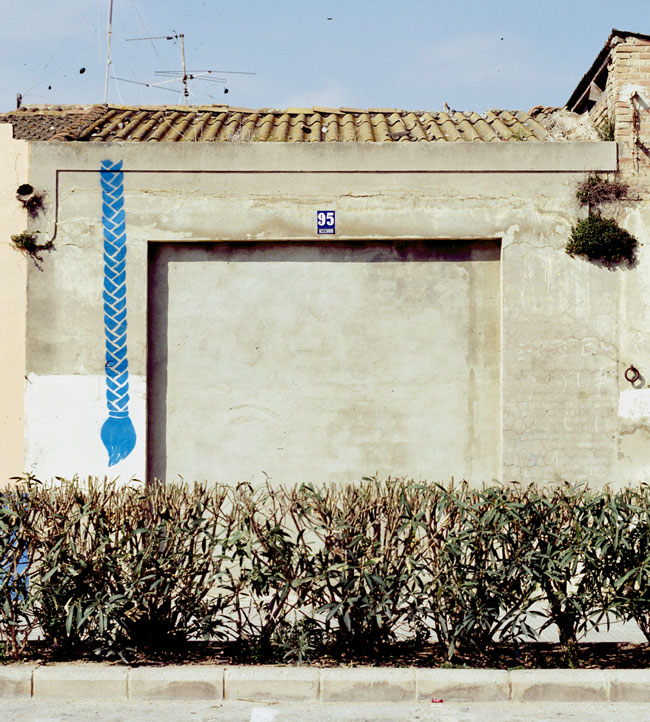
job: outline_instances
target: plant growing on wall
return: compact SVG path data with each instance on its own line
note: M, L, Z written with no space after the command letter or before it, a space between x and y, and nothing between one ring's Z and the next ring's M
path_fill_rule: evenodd
M635 262L636 258L637 239L613 220L606 219L594 214L580 221L572 227L570 239L566 247L566 252L572 256L580 255L592 261L599 261L610 268L626 261L630 266Z
M588 206L590 210L597 210L604 204L624 199L627 196L628 186L617 179L610 180L596 174L590 174L586 179L579 184L576 193L576 197L580 204Z
M16 249L32 258L36 266L40 268L40 264L44 259L41 253L44 251L49 251L54 248L54 244L52 240L40 244L36 241L38 232L33 232L23 231L22 233L10 236Z
M565 249L570 256L582 256L592 261L599 262L610 268L625 263L632 265L636 262L637 239L622 227L613 219L606 218L601 215L601 206L625 199L628 189L627 185L615 179L611 180L592 173L577 187L576 196L579 203L588 208L588 216L574 225L571 230L571 235Z
M609 116L602 121L597 127L596 129L598 136L601 141L615 141L615 122L612 116Z

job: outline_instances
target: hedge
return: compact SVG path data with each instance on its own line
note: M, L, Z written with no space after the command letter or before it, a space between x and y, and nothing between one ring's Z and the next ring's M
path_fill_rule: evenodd
M8 658L24 658L29 635L38 628L50 646L71 654L93 652L98 658L129 657L186 645L195 639L231 640L268 658L302 661L325 640L349 651L377 648L405 636L422 641L436 637L452 657L457 650L538 638L543 629L556 624L562 646L571 647L588 628L614 620L635 620L650 641L650 488L644 485L633 488L593 491L585 486L490 485L476 490L465 483L446 485L399 480L364 479L360 484L285 487L150 485L71 480L48 486L30 477L0 493L0 640Z

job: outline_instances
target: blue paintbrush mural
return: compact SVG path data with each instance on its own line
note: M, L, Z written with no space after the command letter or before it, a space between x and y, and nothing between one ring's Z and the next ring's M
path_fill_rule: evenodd
M108 452L110 467L129 455L135 446L136 434L128 411L129 397L127 346L126 264L126 226L125 219L122 162L114 163L105 159L101 164L102 217L104 240L104 319L106 350L106 396L108 416L101 429L101 439Z

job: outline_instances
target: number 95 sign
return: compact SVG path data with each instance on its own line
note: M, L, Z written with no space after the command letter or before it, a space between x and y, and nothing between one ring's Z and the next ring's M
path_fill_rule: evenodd
M328 234L335 235L335 211L317 211L317 234Z

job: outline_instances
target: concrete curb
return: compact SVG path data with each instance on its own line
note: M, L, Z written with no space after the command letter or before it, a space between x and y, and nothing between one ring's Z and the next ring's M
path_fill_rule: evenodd
M432 698L453 702L511 701L516 702L650 702L650 669L600 670L596 669L504 670L359 667L314 668L310 667L193 665L131 668L125 666L81 663L44 666L14 665L0 666L0 699L61 699L85 701L166 700L244 700L254 702L402 702L427 701Z

